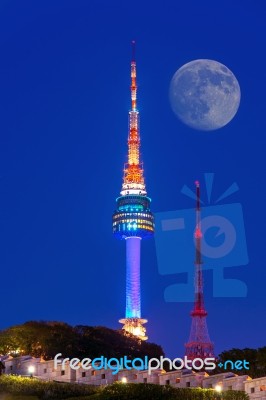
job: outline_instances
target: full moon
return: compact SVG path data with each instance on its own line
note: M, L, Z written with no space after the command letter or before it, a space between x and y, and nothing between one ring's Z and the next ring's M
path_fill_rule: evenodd
M229 123L235 115L239 107L241 94L239 84L235 76L225 65L213 60L204 59L200 59L189 62L176 71L171 81L169 93L171 106L174 112L182 122L191 127L198 130L209 131L218 129Z

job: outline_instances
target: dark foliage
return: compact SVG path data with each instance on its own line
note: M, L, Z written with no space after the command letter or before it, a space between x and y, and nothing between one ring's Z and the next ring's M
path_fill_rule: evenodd
M234 348L230 350L221 353L218 358L218 363L221 362L224 364L226 360L231 360L234 362L238 360L246 360L249 364L249 370L244 369L240 370L233 370L232 372L236 373L239 375L248 375L252 377L252 378L256 378L266 376L266 347L261 347L263 348L253 349L248 348L242 349L238 349ZM211 372L214 374L222 372L225 372L225 370L217 367L217 369ZM231 371L230 367L228 366L226 371Z
M77 357L81 359L87 357L93 358L103 356L108 358L113 357L122 357L126 355L131 358L138 357L143 358L147 356L150 358L164 355L162 348L158 345L141 341L130 335L125 335L123 331L118 331L103 327L77 326L73 327L65 323L57 322L43 322L31 321L20 325L14 326L0 332L0 354L5 354L10 353L14 356L19 349L20 355L25 354L46 359L51 359L58 353L62 353L63 357Z
M9 393L22 396L27 395L37 396L40 400L57 399L67 399L76 400L80 399L89 400L248 400L248 396L245 392L237 391L227 391L220 394L211 389L189 388L184 388L178 389L174 388L169 385L163 386L152 384L129 384L117 383L107 386L102 389L94 386L66 383L61 383L40 381L36 379L26 378L11 376L2 376L0 379L0 393Z
M248 396L245 392L237 391L228 391L221 394L216 393L215 391L210 389L188 388L183 388L177 389L170 386L163 386L152 384L134 384L136 383L128 384L116 383L106 387L98 393L87 399L90 400L159 400L230 400L248 400Z
M48 381L42 381L32 378L24 378L16 376L10 376L2 375L0 378L0 393L10 393L16 395L28 395L37 396L40 400L53 399L65 399L78 396L78 397L92 395L98 391L97 387L88 385L84 385L67 383L59 383Z

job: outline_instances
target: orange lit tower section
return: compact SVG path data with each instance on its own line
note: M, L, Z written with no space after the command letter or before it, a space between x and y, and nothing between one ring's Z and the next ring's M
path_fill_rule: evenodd
M119 320L123 325L123 329L143 340L147 339L145 326L143 326L148 320L141 318L140 274L140 252L142 239L152 237L154 232L154 217L150 210L151 199L147 195L144 178L143 164L140 159L139 113L137 109L136 63L134 53L136 43L132 42L133 48L133 55L131 63L131 109L129 113L128 157L127 162L124 167L124 174L122 188L120 195L117 199L117 208L113 215L113 232L115 237L126 240L126 309L125 318Z
M185 354L189 360L193 360L196 358L204 359L208 357L214 357L214 347L210 339L206 322L207 312L204 305L203 284L202 267L201 242L202 238L201 223L200 194L200 185L198 181L195 182L196 188L196 225L194 234L196 250L195 263L195 296L194 307L191 313L192 322L189 340L185 345Z
M129 112L129 125L128 148L128 161L125 165L124 172L124 176L122 188L121 195L129 194L129 189L131 194L139 194L146 195L146 191L145 186L143 172L143 165L140 161L140 146L139 123L139 113L137 109L137 95L136 72L136 64L134 54L135 42L132 42L133 50L133 55L131 63L131 109Z

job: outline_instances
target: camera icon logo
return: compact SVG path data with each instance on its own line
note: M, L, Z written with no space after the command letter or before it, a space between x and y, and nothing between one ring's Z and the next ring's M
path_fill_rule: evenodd
M201 214L202 244L203 270L213 270L213 297L246 297L247 293L246 283L238 279L224 278L224 269L229 267L242 266L248 264L248 257L242 207L240 203L234 203L220 204L220 201L237 191L238 187L236 183L230 186L216 201L214 205L210 203L214 174L206 173L205 178L208 205L201 204ZM174 283L165 289L164 297L166 302L192 302L194 298L194 268L195 246L194 238L195 220L195 208L155 213L156 222L155 239L159 273L163 275L173 275L173 281L181 283ZM196 195L185 185L181 192L194 199Z

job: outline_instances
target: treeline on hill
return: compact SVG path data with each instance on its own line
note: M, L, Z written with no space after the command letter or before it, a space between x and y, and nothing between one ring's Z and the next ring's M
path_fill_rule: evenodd
M249 364L249 370L244 369L240 370L233 370L232 372L236 373L239 375L248 375L252 377L252 378L256 378L266 376L266 346L261 348L255 349L246 348L244 349L238 349L234 348L230 350L222 352L218 357L218 365L220 361L224 364L227 360L231 360L234 362L238 360L246 360ZM217 373L226 372L222 367L222 369L217 366L217 369L216 369L210 373Z
M61 353L63 357L77 357L81 359L87 357L92 358L103 356L108 358L115 357L119 358L126 355L130 358L138 357L143 358L147 356L150 358L164 355L162 348L156 344L150 343L136 339L133 335L125 335L124 331L120 330L114 330L104 327L96 327L79 325L74 327L62 322L56 322L31 321L20 325L13 326L7 329L0 331L0 354L23 355L30 355L34 357L42 357L46 360L53 359L56 354Z
M13 326L7 329L0 331L0 354L22 355L30 355L34 357L42 357L47 360L53 359L56 354L61 353L63 357L77 357L81 359L86 357L93 358L103 356L108 358L115 357L119 358L125 356L129 358L141 357L158 358L164 354L161 346L136 339L133 335L125 335L124 331L120 330L114 330L104 327L96 327L79 325L74 327L62 322L56 322L31 321L20 325ZM218 357L218 363L230 360L234 362L238 360L245 360L249 362L249 370L244 369L232 371L240 375L246 374L254 378L266 376L266 346L258 349L238 349L234 348L230 350L222 352ZM215 370L207 372L212 374L225 372L225 369L217 367ZM228 367L228 371L232 370Z

